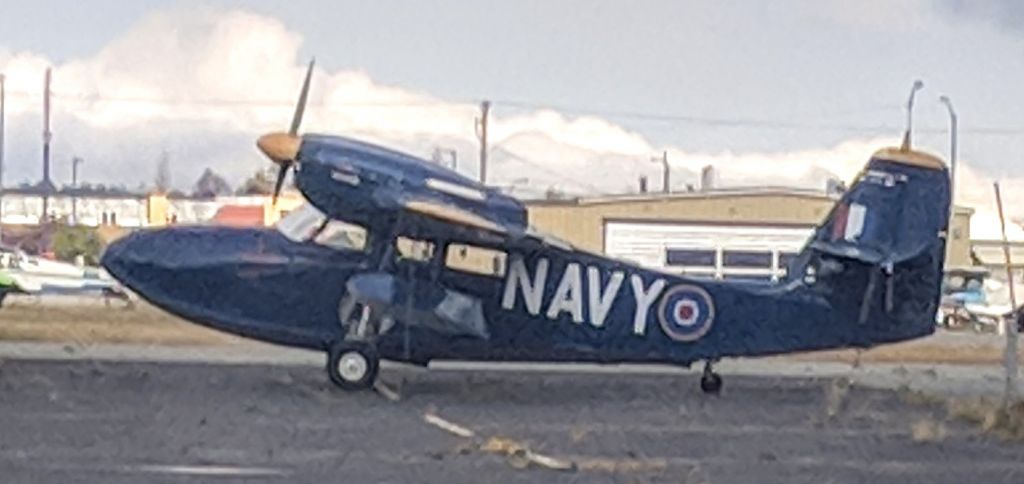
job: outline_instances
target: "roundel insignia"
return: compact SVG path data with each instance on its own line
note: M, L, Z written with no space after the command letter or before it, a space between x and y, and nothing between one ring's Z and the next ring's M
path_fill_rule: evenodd
M709 331L713 323L715 312L714 304L709 293L700 286L686 284L674 286L663 294L658 310L658 318L663 331L671 340L687 342L697 340Z

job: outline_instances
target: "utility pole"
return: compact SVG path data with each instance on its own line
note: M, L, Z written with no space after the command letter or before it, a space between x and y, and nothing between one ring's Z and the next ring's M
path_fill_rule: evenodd
M50 97L51 75L51 70L49 67L45 73L44 96L43 157L43 178L40 185L43 191L43 195L42 214L41 221L46 221L49 215L48 206L49 196L53 187L50 177L50 144L52 136L50 129Z
M78 165L85 161L80 157L72 157L72 186L74 190L72 198L72 224L77 226L77 199L78 177Z
M0 72L0 245L2 245L2 206L3 184L3 168L5 145L5 75Z
M479 171L480 183L487 184L487 157L488 147L487 142L489 113L491 104L490 101L485 100L480 103L481 115L478 119L477 117L475 126L477 135L480 142Z
M1006 345L1004 353L1004 364L1006 372L1004 411L1008 410L1010 405L1015 401L1017 394L1018 366L1017 353L1018 348L1017 305L1014 283L1012 262L1009 243L1007 240L1004 215L999 184L995 181L994 188L1001 228L1002 245L1007 274L1007 281L1012 311L1010 317L999 322L1006 325Z
M652 162L661 163L663 168L663 192L668 194L671 190L670 177L670 169L667 154L667 150L663 152L662 157L652 157L651 160Z

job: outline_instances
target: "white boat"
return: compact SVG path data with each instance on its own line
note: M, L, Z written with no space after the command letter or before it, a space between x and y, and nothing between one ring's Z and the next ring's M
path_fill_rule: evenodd
M125 298L126 294L123 288L102 268L73 264L30 255L16 249L0 248L0 269L5 277L3 291L0 295L0 303L9 293L16 293L38 295L50 294L91 295Z

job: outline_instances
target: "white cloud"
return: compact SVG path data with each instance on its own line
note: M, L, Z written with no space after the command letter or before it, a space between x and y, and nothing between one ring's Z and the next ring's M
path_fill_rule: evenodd
M997 179L978 173L969 163L960 163L958 167L956 196L958 204L974 208L975 212L971 220L971 237L978 239L997 239L1001 237L999 217L993 184ZM1007 237L1017 240L1024 240L1024 227L1014 222L1024 218L1024 178L1000 179L1000 192L1006 218Z
M265 163L252 144L260 133L287 128L307 60L298 57L303 38L273 18L237 10L157 10L92 56L54 66L55 112L54 174L69 171L66 162L73 154L86 157L85 178L94 181L119 181L130 186L151 180L160 151L169 150L174 161L176 186L187 189L207 165L237 181ZM661 167L649 159L663 150L669 151L675 188L695 183L702 166L715 165L720 186L762 185L767 184L822 188L829 177L852 178L875 149L898 142L895 138L855 139L832 146L777 153L700 152L683 147L655 145L640 134L595 116L569 117L548 109L509 115L499 110L492 119L493 161L490 180L503 185L527 177L535 195L552 186L573 193L622 192L635 188L639 176L648 176L652 187L661 186ZM352 135L396 146L426 156L436 145L458 149L462 171L476 174L475 105L449 102L406 88L381 85L363 71L316 69L304 130ZM0 71L7 73L9 92L8 182L38 177L41 90L43 74L50 61L39 53L9 51L0 46ZM974 231L985 237L992 237L991 182L965 164L961 172L961 202L978 207ZM1024 217L1024 178L1004 181L1005 203L1012 216ZM1024 239L1024 232L1014 227L1013 234Z

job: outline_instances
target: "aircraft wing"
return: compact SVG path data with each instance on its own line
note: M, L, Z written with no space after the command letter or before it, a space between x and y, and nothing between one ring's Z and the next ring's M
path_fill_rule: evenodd
M490 232L501 235L508 234L510 228L486 217L470 211L440 201L421 199L405 200L402 204L404 209L425 216L450 223L469 227Z
M488 217L486 213L482 213L465 209L444 201L422 197L404 199L400 203L401 207L407 211L441 224L438 228L442 230L449 230L454 226L484 232L492 241L496 236L505 246L520 247L554 246L567 250L576 250L567 242L539 231L532 227L504 222L494 217Z

